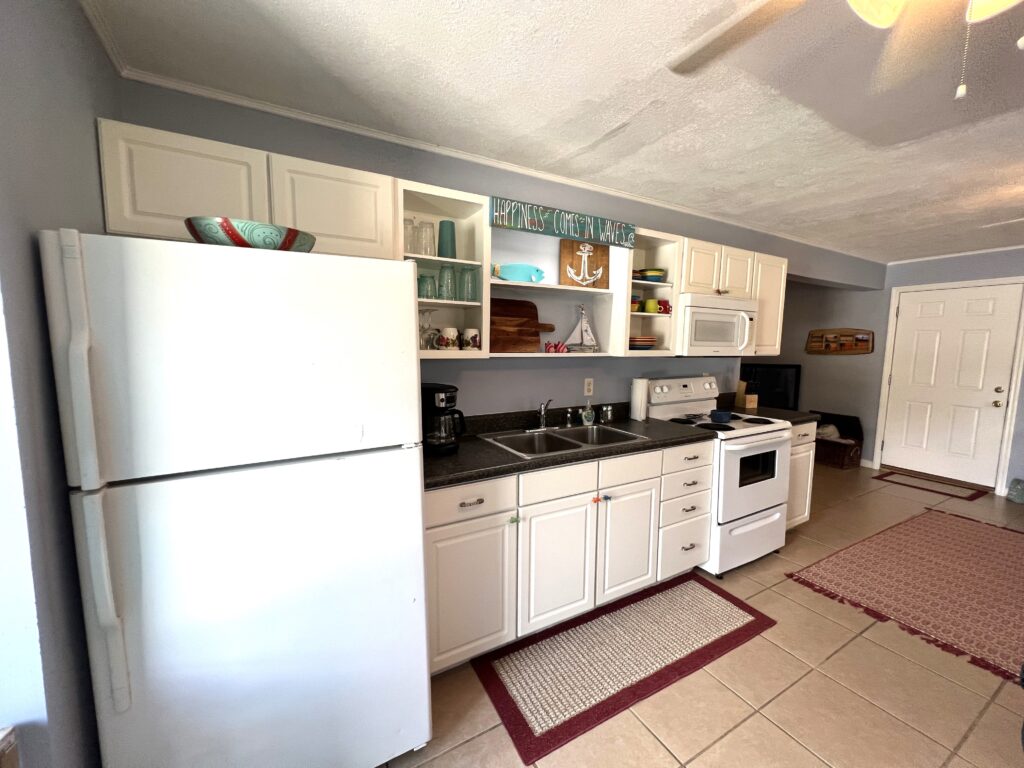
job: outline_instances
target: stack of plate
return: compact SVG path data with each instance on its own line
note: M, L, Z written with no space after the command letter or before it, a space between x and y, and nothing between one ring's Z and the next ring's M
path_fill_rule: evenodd
M639 270L634 270L633 275L633 280L642 280L650 282L664 282L667 275L667 270L659 268L647 268Z
M654 348L657 343L657 338L653 336L629 336L629 350L649 350Z

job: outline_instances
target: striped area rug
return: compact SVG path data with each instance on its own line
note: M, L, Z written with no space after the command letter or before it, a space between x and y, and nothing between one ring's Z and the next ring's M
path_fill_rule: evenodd
M719 587L688 573L607 605L474 660L473 665L525 764L530 764L625 709L700 668L772 626L776 622Z

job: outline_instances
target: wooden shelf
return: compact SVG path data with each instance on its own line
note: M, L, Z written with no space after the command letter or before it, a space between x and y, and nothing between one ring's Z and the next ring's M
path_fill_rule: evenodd
M608 352L586 353L555 353L535 352L533 353L490 353L490 358L545 358L568 359L598 357L608 357L612 355Z
M669 313L660 313L638 312L630 312L630 317L649 318L671 318L673 314Z
M481 301L466 301L452 300L432 299L418 298L418 306L421 308L462 308L481 307Z
M574 293L581 293L597 295L609 295L613 293L612 289L594 289L582 287L557 285L544 283L531 283L502 280L498 278L491 278L490 283L493 288L499 288L506 287L518 290L529 290L558 291Z
M642 357L646 356L655 357L665 357L674 356L674 354L669 348L655 348L657 349L645 350L633 350L627 349L626 354L628 356Z
M421 350L419 352L419 359L477 359L486 358L487 354L480 350Z
M674 284L671 282L659 282L633 279L631 282L632 286L636 288L647 289L656 288L654 289L669 288L673 288Z
M450 258L409 253L405 253L402 257L406 260L413 260L420 264L430 267L439 267L448 264L455 266L473 266L480 267L482 262L456 258Z

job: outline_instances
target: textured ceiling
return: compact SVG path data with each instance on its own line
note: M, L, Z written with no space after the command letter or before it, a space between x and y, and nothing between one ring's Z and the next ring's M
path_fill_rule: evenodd
M595 2L350 0L235 0L201 4L191 0L82 0L114 57L128 76L167 78L634 194L748 226L882 262L1023 244L1024 234L1024 218L1024 54L1013 45L1024 32L1024 5L972 28L967 99L952 100L960 73L965 0L912 0L907 23L888 33L862 24L842 0L814 0L692 75L674 75L666 66L691 42L742 5L745 0L599 0Z

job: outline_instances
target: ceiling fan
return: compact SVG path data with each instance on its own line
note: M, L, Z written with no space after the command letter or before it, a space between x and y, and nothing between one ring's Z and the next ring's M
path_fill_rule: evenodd
M902 80L897 62L924 61L929 58L924 51L928 44L928 30L945 17L945 13L936 13L937 0L846 0L847 5L864 23L876 28L890 30L885 49L876 71L875 86L884 91ZM691 74L804 5L808 0L751 0L726 19L699 37L668 65L672 71L682 75ZM947 0L944 5L964 8L965 34L964 60L965 64L971 25L987 20L1019 4L1024 0ZM955 98L960 98L967 93L962 71ZM1024 36L1016 43L1024 51Z

